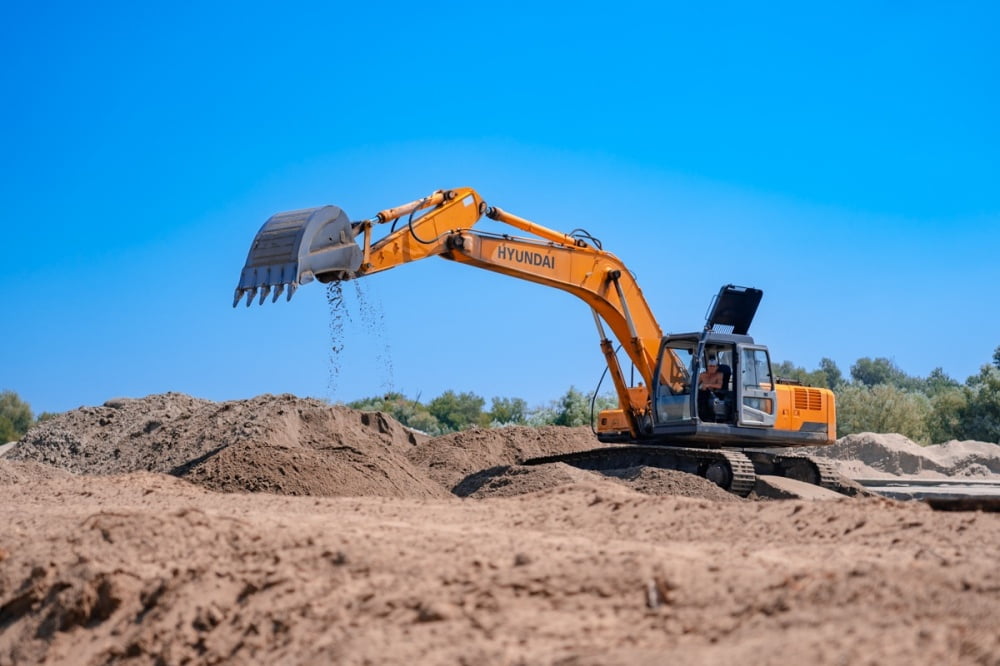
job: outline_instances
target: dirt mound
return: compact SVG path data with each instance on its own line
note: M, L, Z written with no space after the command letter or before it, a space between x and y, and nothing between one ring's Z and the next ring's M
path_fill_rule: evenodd
M263 492L288 495L359 496L439 498L450 497L448 491L430 480L398 453L359 443L352 446L338 446L316 449L306 446L291 448L241 443L230 446L181 474L187 480L213 490L224 492Z
M579 469L563 463L528 466L516 465L494 467L469 475L452 488L455 495L480 499L488 497L508 497L546 490L565 484L584 482L597 483L597 475L591 472Z
M727 491L705 478L691 474L677 471L650 467L633 467L624 469L604 471L604 474L640 493L650 495L671 495L712 500L720 502L738 502L744 500Z
M30 461L5 460L0 457L0 485L13 484L28 484L56 478L66 478L73 475L69 472L52 466Z
M513 465L530 458L585 450L602 446L590 429L585 427L571 428L552 426L536 428L521 426L512 426L496 429L472 429L439 437L420 443L407 454L408 460L424 469L432 479L446 488L453 489L468 476L493 467Z
M613 483L627 487L636 492L649 495L674 495L726 502L743 500L704 478L677 471L646 467L637 467L597 472L582 470L562 462L531 466L515 465L494 467L468 476L454 487L453 492L460 497L470 497L480 499L488 497L506 497L547 490L566 484L577 483L596 484Z
M300 495L447 498L454 489L460 496L485 497L529 493L583 480L613 480L649 494L674 494L729 500L733 497L702 479L662 470L624 470L604 477L563 465L523 468L517 464L528 458L585 450L602 446L589 428L519 427L468 430L432 439L410 431L384 413L360 411L287 395L263 395L252 399L217 403L174 392L137 399L114 399L99 407L85 407L61 415L32 429L8 455L10 459L35 462L37 467L16 474L40 474L38 462L77 474L118 475L141 471L167 473L215 491Z
M100 407L86 407L63 414L32 429L7 457L44 463L78 474L105 475L144 471L173 474L215 490L320 495L376 495L392 497L442 497L448 495L407 460L405 453L424 438L382 413L358 411L289 395L263 395L252 399L218 403L169 392L140 399L112 399Z
M84 407L61 414L34 427L24 436L16 448L8 454L8 458L41 462L79 474L120 474L138 470L166 472L214 449L225 445L225 441L214 441L222 434L219 422L225 418L211 418L208 413L226 411L217 404L178 393L168 393L137 399L125 398L109 400L99 407Z
M887 474L894 475L975 477L988 477L1000 474L1000 445L973 441L956 441L930 446L920 446L902 435L889 434L860 433L843 437L831 446L814 448L811 452L816 455L827 457L843 462L842 470L850 476L877 475Z

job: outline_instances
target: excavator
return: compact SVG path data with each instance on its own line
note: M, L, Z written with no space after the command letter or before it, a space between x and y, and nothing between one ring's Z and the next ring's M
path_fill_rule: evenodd
M267 220L254 238L234 296L234 308L244 297L247 305L286 293L289 301L299 286L317 280L322 283L356 279L434 256L562 290L579 298L591 308L602 351L618 401L618 408L601 411L595 423L598 440L606 446L587 451L525 460L524 465L561 462L596 471L650 465L697 474L738 495L747 497L761 474L783 476L845 492L841 479L830 463L789 449L830 444L836 439L836 410L833 392L774 377L767 347L755 342L748 332L763 295L760 289L726 284L714 296L702 331L664 335L632 272L596 238L581 228L563 234L489 204L472 188L439 190L409 203L380 211L371 218L353 222L341 208L330 205L278 213ZM619 350L627 356L639 381L628 382L618 357ZM472 228L485 217L501 224L505 234ZM389 230L376 239L376 228L389 224ZM607 330L620 345L617 350Z

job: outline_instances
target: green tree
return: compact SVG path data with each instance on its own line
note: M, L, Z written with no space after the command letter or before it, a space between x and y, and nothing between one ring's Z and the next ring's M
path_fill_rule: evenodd
M807 371L803 367L795 366L791 361L783 361L772 366L773 374L778 378L800 382L802 385L816 387L829 388L827 374L822 370Z
M486 400L470 391L457 394L451 389L430 401L426 408L439 421L444 429L449 432L462 430L475 425L483 425L484 418L483 409Z
M7 443L7 442L19 440L22 435L18 435L12 423L7 417L0 415L0 443Z
M908 391L885 383L869 386L859 383L852 383L843 386L837 393L837 408L838 436L863 432L886 433L899 433L916 442L928 443L927 418L931 411L930 400L921 393Z
M391 392L382 396L366 398L348 403L349 407L364 411L381 411L390 415L402 424L410 428L433 435L439 435L445 432L438 420L430 413L426 407L416 400L409 400L403 394L396 392Z
M961 427L963 438L996 443L1000 444L1000 368L993 365L984 365L978 375L970 377L964 389L966 404L961 420Z
M966 393L960 386L938 390L930 399L931 409L927 417L927 428L930 443L941 443L955 439L964 439L962 423L967 406L967 398Z
M527 424L532 427L540 427L548 425L554 425L559 413L556 408L556 402L554 401L545 405L539 406L531 410L527 416Z
M573 427L595 424L601 410L618 408L618 400L616 396L611 394L594 396L593 392L585 394L571 386L563 396L556 400L532 410L527 419L528 424L534 427L538 427L546 425L557 425ZM591 406L593 400L593 420L591 420Z
M527 419L528 413L527 404L522 398L509 398L493 397L491 409L487 414L491 426L516 425L523 425L527 423Z
M992 359L993 359L993 363L995 367L1000 368L1000 345L994 351Z
M940 393L947 392L960 387L960 384L945 373L941 367L936 367L922 382L922 389L925 394L932 398Z
M617 409L620 405L616 394L607 394L603 395L598 395L594 402L595 421L600 412L603 410L612 409Z
M884 357L873 359L867 357L859 359L851 368L850 372L853 379L866 386L871 387L881 384L886 384L902 388L906 387L908 378L906 374L896 366L894 362Z
M841 386L844 382L843 374L834 361L829 358L825 357L821 359L819 369L826 377L826 386L831 389L835 389Z
M13 390L2 390L0 394L0 444L21 439L33 423L33 415L29 405L20 398Z
M557 402L557 414L554 424L571 427L585 425L590 423L590 398L572 386L568 390Z

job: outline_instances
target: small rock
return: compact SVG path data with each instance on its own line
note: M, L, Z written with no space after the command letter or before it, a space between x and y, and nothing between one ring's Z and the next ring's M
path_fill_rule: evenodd
M442 604L432 602L430 603L421 603L417 609L417 622L433 622L446 620L450 615L448 609Z

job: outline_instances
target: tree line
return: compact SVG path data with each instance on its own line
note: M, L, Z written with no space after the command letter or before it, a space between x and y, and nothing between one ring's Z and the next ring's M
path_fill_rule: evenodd
M837 398L838 437L859 432L899 433L920 444L940 443L954 439L1000 443L1000 347L996 347L991 361L963 382L951 378L939 367L925 377L907 375L889 358L861 358L851 366L847 378L831 359L825 358L811 372L786 360L773 366L775 377L833 390ZM396 392L349 402L347 406L355 409L386 412L405 425L435 436L474 427L500 427L508 425L542 426L547 425L576 426L590 425L600 410L617 407L617 397L583 392L571 386L560 398L532 408L519 397L492 397L488 409L484 398L472 392L445 391L425 404ZM34 424L54 416L51 412L34 416L29 406L13 390L0 391L0 443L17 440Z
M1000 347L996 347L991 362L980 367L980 371L961 382L949 377L939 366L926 377L911 376L902 371L892 360L885 358L861 358L851 366L849 379L844 376L834 362L827 358L821 360L818 368L808 371L787 361L773 367L775 376L799 381L806 385L830 388L836 394L838 437L859 432L899 433L920 444L940 443L955 439L1000 443Z
M348 407L361 410L386 412L405 425L435 436L475 427L500 427L512 425L524 425L531 426L556 425L572 427L591 424L591 404L595 415L604 409L617 407L617 398L612 395L597 395L584 393L571 386L560 398L540 406L530 407L524 399L517 397L493 397L488 410L484 398L474 393L448 390L425 404L405 397L402 393L390 392L383 396L367 398L347 403Z
M860 432L899 433L920 444L940 443L954 439L1000 443L1000 347L996 348L991 362L961 383L937 367L927 377L909 376L889 358L860 358L852 365L846 377L833 360L824 357L811 372L786 360L773 366L774 377L799 382L804 385L831 389L837 397L837 437ZM494 397L488 410L484 399L474 393L457 393L449 390L425 404L396 392L352 402L347 405L356 409L385 411L404 424L433 435L445 434L474 426L493 427L508 425L554 425L575 426L590 425L600 410L618 406L616 396L587 394L572 387L559 399L531 410L521 398Z

